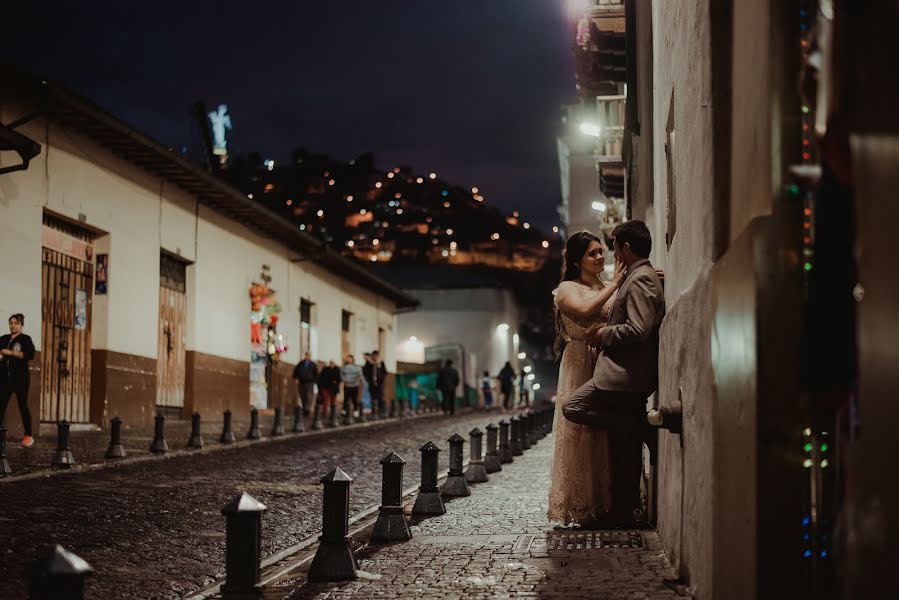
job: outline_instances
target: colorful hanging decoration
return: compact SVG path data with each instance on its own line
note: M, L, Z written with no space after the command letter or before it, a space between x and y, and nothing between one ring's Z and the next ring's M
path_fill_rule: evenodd
M273 291L267 285L253 282L250 287L249 292L251 305L250 322L250 338L253 354L259 357L269 356L273 362L277 362L281 354L287 351L287 347L281 334L277 333L277 325L282 308Z

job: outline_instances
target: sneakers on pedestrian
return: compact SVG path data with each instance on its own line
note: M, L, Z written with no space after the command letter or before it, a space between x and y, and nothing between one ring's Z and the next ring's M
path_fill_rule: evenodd
M34 438L31 436L27 435L23 437L22 443L22 447L26 447L26 448L30 447L34 445Z

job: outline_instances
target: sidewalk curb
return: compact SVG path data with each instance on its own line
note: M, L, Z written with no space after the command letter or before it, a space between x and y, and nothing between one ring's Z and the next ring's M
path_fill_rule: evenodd
M0 488L5 484L32 479L53 477L68 474L80 474L146 462L167 460L188 456L202 455L227 450L243 448L255 445L292 440L307 437L315 437L344 430L353 430L406 421L413 421L446 416L439 412L400 418L396 417L337 427L297 433L290 432L280 436L273 437L269 436L256 440L243 439L231 444L211 444L195 450L181 448L159 455L143 455L117 460L108 460L97 463L80 463L68 469L55 469L49 466L45 469L19 475L13 475L0 478Z

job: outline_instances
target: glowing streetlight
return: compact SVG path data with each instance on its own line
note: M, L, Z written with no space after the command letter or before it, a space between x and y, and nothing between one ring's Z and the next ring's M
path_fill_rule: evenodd
M435 172L431 172L429 175L429 177L431 180L435 180L437 178L437 174Z
M538 383L534 383L532 386L532 388L534 391L538 391L541 387L542 386Z
M532 371L532 367L530 365L526 365L523 369L525 373L529 373Z
M549 246L549 242L545 240L542 243L542 247L544 248L548 248Z
M526 379L529 381L533 381L536 377L534 373L531 373L527 375Z
M593 137L600 137L601 133L601 127L594 123L586 122L580 123L579 130L584 134Z
M519 352L517 356L519 360L521 360L525 359L527 355L526 354L525 352Z

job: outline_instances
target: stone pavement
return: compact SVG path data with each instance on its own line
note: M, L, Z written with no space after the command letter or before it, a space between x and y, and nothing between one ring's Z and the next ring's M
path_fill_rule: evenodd
M472 496L447 502L447 514L412 525L413 540L378 548L364 548L357 556L362 573L358 580L346 583L318 584L305 583L305 572L296 571L269 585L265 599L367 599L371 598L398 599L558 598L567 600L590 599L648 599L677 598L679 594L663 585L663 580L677 577L654 531L630 532L596 532L557 528L546 518L546 503L553 438L549 435L500 473L492 474L489 482L472 486ZM629 544L633 538L642 541L642 548L598 547L604 545Z
M51 470L50 463L57 445L57 428L55 423L40 423L40 436L35 439L35 445L30 448L22 448L19 438L8 440L7 455L14 476ZM88 429L75 429L70 432L70 447L76 461L76 470L92 469L106 464L105 454L108 447L110 431L92 427ZM155 457L149 451L154 435L154 427L134 428L127 421L122 424L121 440L129 459ZM168 418L165 422L165 436L171 453L185 450L190 436L191 420ZM201 430L206 449L218 447L223 425L222 418L220 414L214 419L201 420ZM244 441L249 428L249 418L235 417L232 423L232 430L238 443ZM269 437L274 421L273 410L259 412L259 429L263 438ZM293 425L293 414L287 414L281 419L286 432L291 432ZM307 416L304 420L307 432L311 431L312 418Z
M380 497L380 458L394 450L407 460L405 486L415 484L420 476L418 448L429 439L445 450L447 439L454 433L466 434L473 426L483 426L490 418L482 412L465 412L452 417L426 416L404 421L383 421L360 427L330 430L318 435L301 435L214 451L204 451L120 464L108 468L58 473L51 476L37 474L21 479L0 479L0 598L25 598L24 568L56 542L90 562L96 572L87 585L86 598L178 599L224 576L224 520L219 511L237 492L248 491L269 507L264 523L263 552L266 557L318 533L321 523L321 476L339 465L354 477L351 514L378 504ZM446 451L440 457L441 468L447 467Z

